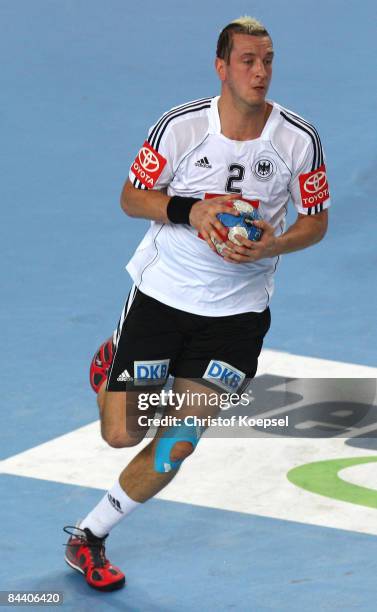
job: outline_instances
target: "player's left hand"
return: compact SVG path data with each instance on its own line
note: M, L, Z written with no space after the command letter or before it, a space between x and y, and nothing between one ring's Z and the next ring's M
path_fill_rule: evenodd
M262 220L252 222L255 226L263 230L263 234L260 241L251 241L237 234L235 237L241 245L241 247L228 240L226 243L226 249L224 249L223 254L225 260L232 263L244 263L257 261L264 258L279 256L278 247L278 238L275 237L275 231L272 225Z

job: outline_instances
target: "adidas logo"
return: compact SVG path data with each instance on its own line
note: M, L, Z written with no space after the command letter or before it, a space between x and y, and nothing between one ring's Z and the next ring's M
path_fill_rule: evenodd
M133 379L128 372L128 370L126 369L118 376L117 381L122 382L128 382L133 381Z
M206 156L202 158L195 163L195 166L205 168L212 168L212 166L209 162L208 158Z
M109 501L114 508L116 510L120 513L122 514L124 513L121 508L120 502L112 496L111 495L109 492L107 497Z

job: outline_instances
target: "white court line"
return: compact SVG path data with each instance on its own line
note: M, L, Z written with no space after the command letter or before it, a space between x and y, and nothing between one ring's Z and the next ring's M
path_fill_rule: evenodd
M204 437L200 442L196 451L183 465L178 476L156 497L165 500L181 502L312 524L345 529L377 535L376 510L331 499L302 490L289 482L286 477L287 472L294 467L308 462L342 457L375 456L371 451L346 446L343 439L262 438L218 439ZM147 441L135 448L127 449L112 449L105 444L100 437L98 421L6 459L0 463L0 470L4 473L94 488L106 489L111 486L122 469ZM267 373L280 376L377 378L377 369L363 366L333 362L266 350L261 359L259 374Z
M289 353L266 349L262 351L258 366L258 376L266 373L280 376L304 378L377 378L377 368L355 364L302 356Z

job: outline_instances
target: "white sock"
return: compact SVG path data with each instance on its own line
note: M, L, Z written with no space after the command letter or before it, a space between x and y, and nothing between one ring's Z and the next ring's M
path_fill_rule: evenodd
M92 533L98 537L102 537L109 533L114 526L141 504L131 499L125 492L118 481L114 485L105 495L97 505L80 523L80 529L89 528Z

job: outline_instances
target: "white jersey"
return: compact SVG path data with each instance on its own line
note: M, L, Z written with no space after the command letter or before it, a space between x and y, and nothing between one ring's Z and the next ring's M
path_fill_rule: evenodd
M163 116L151 129L130 170L129 177L135 188L165 190L168 195L186 196L204 199L207 195L237 193L244 199L257 200L262 218L274 226L277 237L284 232L288 200L292 200L297 212L304 214L315 214L328 207L330 203L322 146L316 129L299 116L271 101L273 108L260 137L249 141L232 141L222 134L218 109L218 97L198 100L174 108ZM274 287L273 277L280 257L262 259L256 262L237 264L229 263L212 251L194 228L184 224L159 223L152 221L150 227L127 266L134 283L146 294L166 304L181 310L208 316L223 316L252 311L261 312L268 306Z

